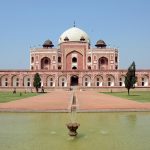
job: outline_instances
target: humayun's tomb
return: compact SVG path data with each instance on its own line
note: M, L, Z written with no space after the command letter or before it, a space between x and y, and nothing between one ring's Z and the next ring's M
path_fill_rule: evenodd
M44 41L43 47L35 48L30 49L30 70L0 70L0 89L10 89L14 88L23 89L33 89L33 80L35 73L39 72L41 79L41 84L45 89L64 88L69 88L72 86L76 86L80 88L94 88L109 89L116 88L123 89L125 85L124 84L125 77L127 70L119 69L119 56L118 49L114 48L108 48L106 43L102 40L98 40L95 45L95 47L91 47L90 43L90 39L87 33L80 29L74 26L75 27L70 28L60 35L58 42L58 46L54 48L52 41L48 40ZM139 88L150 88L150 69L145 70L141 69L137 69L136 72L137 78L137 82L135 86Z

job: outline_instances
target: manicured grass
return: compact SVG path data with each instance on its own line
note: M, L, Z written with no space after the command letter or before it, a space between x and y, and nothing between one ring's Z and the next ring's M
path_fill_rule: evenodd
M128 96L127 92L111 92L113 93L109 92L106 92L103 94L107 94L119 97L131 100L134 100L140 102L150 102L150 91L130 91L130 95Z
M14 94L11 92L0 92L0 103L3 103L16 100L25 98L38 95L37 93L22 93L18 92L15 94Z

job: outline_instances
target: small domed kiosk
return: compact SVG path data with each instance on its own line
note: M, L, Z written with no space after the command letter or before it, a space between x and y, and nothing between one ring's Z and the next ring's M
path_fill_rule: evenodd
M46 40L43 45L43 48L52 48L54 46L51 40Z
M106 44L103 40L98 40L95 46L98 48L106 48L107 45Z

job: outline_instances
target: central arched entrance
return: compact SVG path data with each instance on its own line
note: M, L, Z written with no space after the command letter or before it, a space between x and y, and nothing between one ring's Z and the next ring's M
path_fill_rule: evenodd
M71 80L70 85L73 86L78 86L78 76L74 75L72 77L71 75Z

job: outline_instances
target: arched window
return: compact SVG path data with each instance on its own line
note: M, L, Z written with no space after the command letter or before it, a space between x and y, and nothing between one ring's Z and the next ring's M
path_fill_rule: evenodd
M73 66L72 69L74 69L74 70L78 68L75 66Z
M97 75L94 79L94 82L95 86L99 86L97 87L102 86L103 82L103 80L102 76Z
M31 60L32 64L34 61L34 57L32 57Z
M85 86L88 86L88 78L85 78Z
M107 79L107 85L110 86L114 86L115 80L115 78L111 75L109 75Z
M0 80L0 86L5 87L9 86L8 85L8 77L9 76L5 75L1 77Z
M149 82L149 80L148 76L143 76L141 80L142 81L141 85L142 83L142 86L148 86Z
M47 86L50 87L54 87L55 85L55 81L54 83L55 79L54 77L50 75L49 77L48 75L47 82Z
M145 82L144 83L144 78L142 78L142 86L144 86Z
M14 87L18 87L19 85L19 77L17 76L13 76L12 79L12 86Z
M99 86L100 85L99 78L97 78L97 82L96 85Z
M116 55L115 57L115 61L117 64L118 60L118 57Z
M111 86L111 78L108 78L108 86Z
M83 86L87 86L85 87L89 86L87 87L91 86L91 80L90 76L87 76L87 75L83 77Z
M25 76L23 80L23 86L28 87L32 86L31 85L31 81L30 76Z
M125 82L125 77L123 76L122 75L119 79L119 86L125 86L124 80Z
M65 76L61 76L60 78L59 76L59 86L62 87L67 87L67 78Z
M58 63L61 63L61 57L59 55L58 59Z
M122 86L122 78L120 78L119 81L119 86Z
M58 66L58 70L61 70L61 66Z
M88 63L91 62L91 57L89 55L88 59Z
M50 78L50 85L52 88L53 84L53 78Z
M73 57L72 60L73 63L76 63L77 62L77 58L75 57Z
M91 70L91 66L88 66L88 69Z
M18 88L19 84L19 78L16 78L16 85Z
M5 78L5 84L4 82L5 86L8 86L8 78Z
M66 79L62 78L62 87L66 86L65 85L65 80Z
M27 78L27 86L30 87L30 78Z

